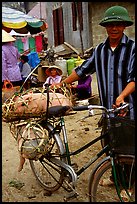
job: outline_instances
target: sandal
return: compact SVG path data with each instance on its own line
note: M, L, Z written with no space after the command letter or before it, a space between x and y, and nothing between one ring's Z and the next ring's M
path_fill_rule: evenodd
M128 189L127 190L129 194L129 196L126 191L126 190L123 189L120 194L121 197L124 202L129 202L131 198L130 198L132 194L132 191Z
M107 178L100 180L99 185L102 186L109 186L114 185L114 183L110 178Z

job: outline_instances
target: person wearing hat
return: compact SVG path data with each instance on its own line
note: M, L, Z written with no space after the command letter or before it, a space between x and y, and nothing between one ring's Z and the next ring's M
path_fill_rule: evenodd
M5 80L10 80L8 81L12 82L13 86L21 86L22 84L22 79L19 66L18 64L20 56L20 55L17 49L13 44L13 43L16 39L14 38L8 33L4 30L2 30L2 83L3 85Z
M75 68L70 75L59 84L54 84L50 87L55 86L62 86L63 83L71 84L76 81L88 74L92 74L96 72L99 94L100 100L100 104L108 109L117 106L117 107L121 105L121 103L128 102L129 104L129 110L126 116L131 117L129 118L135 120L135 42L126 35L124 34L124 30L130 26L134 24L130 17L126 8L117 5L109 8L105 11L104 16L99 25L104 27L106 31L108 36L106 40L98 45L97 45L92 54L90 58L83 62L83 64ZM109 178L103 185L108 183L113 184ZM103 146L108 141L102 141ZM102 127L102 135L105 130Z
M124 33L125 28L133 25L133 22L129 16L127 9L121 6L112 6L105 11L104 17L99 24L104 27L108 35L107 39L103 42L96 46L93 52L91 57L84 61L83 64L75 68L70 75L66 78L59 84L53 84L51 87L55 85L58 86L62 86L64 83L71 84L76 81L88 74L92 74L96 72L99 93L100 99L100 103L107 108L112 108L113 105L118 106L125 101L125 102L129 102L130 105L128 114L131 119L135 119L135 42L127 36Z
M48 76L44 84L43 85L43 89L47 83L48 84L50 85L54 83L58 83L61 82L62 76L61 77L62 73L62 70L57 66L54 65L50 66L47 70L46 68L45 74L46 72L46 76Z

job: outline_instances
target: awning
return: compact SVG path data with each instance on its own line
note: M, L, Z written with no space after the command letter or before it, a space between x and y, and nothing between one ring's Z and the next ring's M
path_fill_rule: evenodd
M6 7L2 7L2 29L7 30L5 31L10 32L12 29L16 31L14 32L22 33L24 34L30 32L31 34L35 34L40 32L46 30L45 22L39 19L33 17L15 9L13 9Z

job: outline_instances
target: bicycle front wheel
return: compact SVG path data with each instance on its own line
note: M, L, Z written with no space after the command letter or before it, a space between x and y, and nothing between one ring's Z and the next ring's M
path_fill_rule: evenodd
M121 193L124 190L126 196L119 198L118 194L117 193L116 188L114 184L102 186L101 183L102 179L106 179L110 178L111 175L112 177L112 165L110 159L104 160L104 162L100 163L96 169L91 173L89 181L89 201L92 202L120 202L121 200L120 201L121 198L124 199L121 201L131 202L134 202L135 200L135 159L132 157L119 157L119 159L118 159L122 168L125 168L125 164L126 164L130 165L131 169L130 168L130 173L128 179L126 176L126 182L128 185L127 189L130 190L131 196L130 198L124 189L122 184L120 180L118 183L118 188L121 196ZM121 176L120 179L121 181Z
M57 162L52 162L52 159L56 158L57 159L63 161L65 160L60 156L62 155L64 150L62 145L63 145L60 138L58 134L55 133L53 136L52 141L52 145L49 152L41 157L39 160L29 160L31 168L34 174L34 175L41 186L46 190L50 192L53 192L57 190L61 187L64 180L64 169L60 166L55 163ZM53 129L54 128L50 125L46 127L45 127L48 131Z

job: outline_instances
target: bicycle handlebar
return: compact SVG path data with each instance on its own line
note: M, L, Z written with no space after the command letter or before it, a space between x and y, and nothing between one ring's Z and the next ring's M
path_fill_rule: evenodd
M119 111L124 109L128 107L130 105L128 103L124 103L120 106L115 108L109 109L105 108L104 106L96 105L91 105L77 106L73 107L74 112L75 111L79 111L90 110L90 111L94 109L103 110L106 112L104 113L114 113L119 112Z
M89 110L89 105L86 105L82 106L75 106L71 108L75 111L80 111Z

